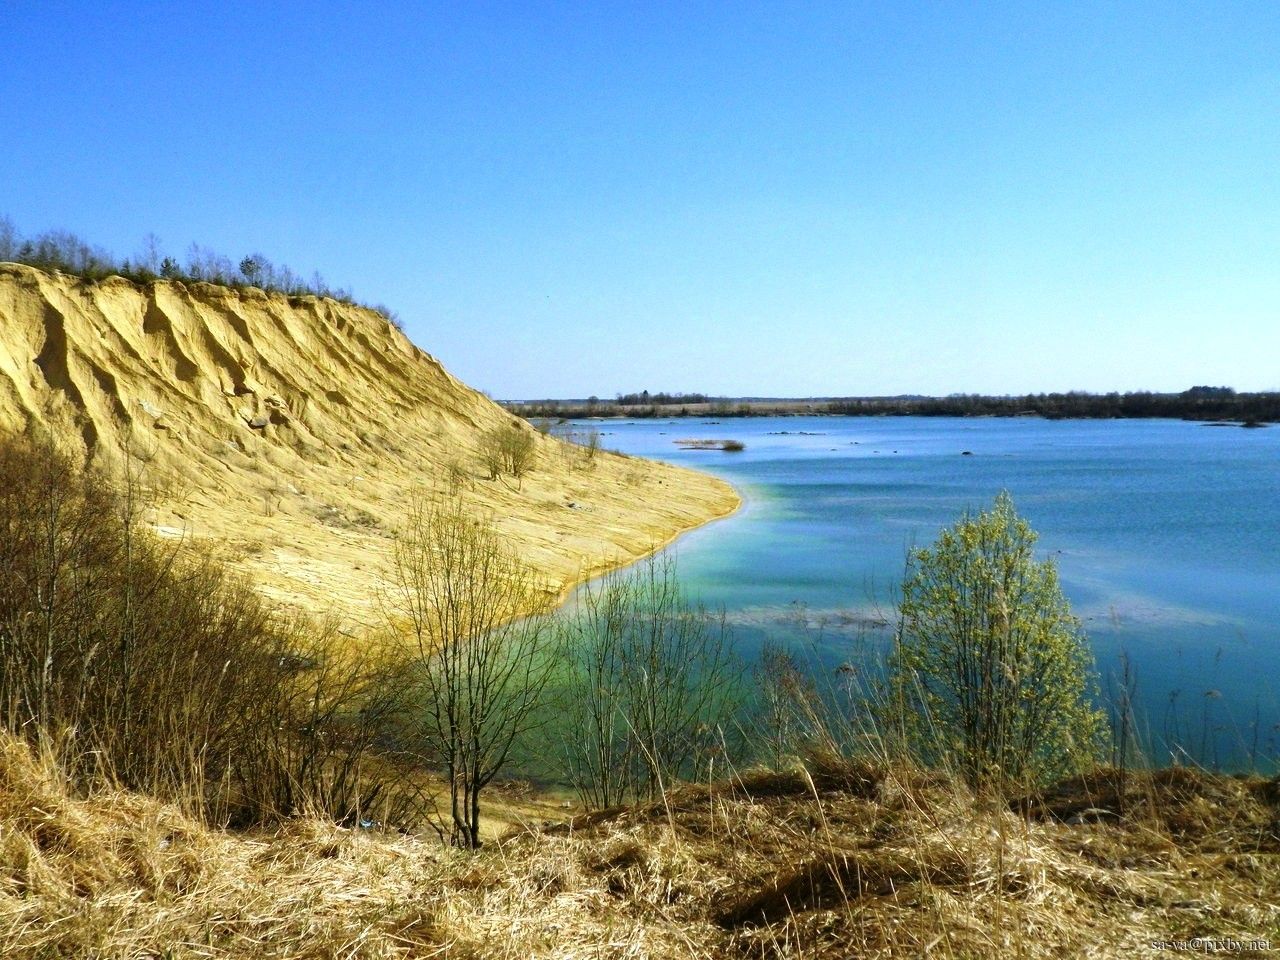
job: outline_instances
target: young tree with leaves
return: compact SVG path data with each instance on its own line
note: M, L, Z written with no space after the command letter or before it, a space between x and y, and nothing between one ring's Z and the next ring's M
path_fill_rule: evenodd
M1010 494L1003 492L989 511L967 516L943 532L932 546L910 552L890 666L890 730L898 733L911 753L924 762L955 767L973 787L1005 790L1028 787L1076 771L1098 759L1105 728L1105 716L1096 706L1096 668L1079 620L1071 614L1053 561L1035 559L1036 533L1016 512Z

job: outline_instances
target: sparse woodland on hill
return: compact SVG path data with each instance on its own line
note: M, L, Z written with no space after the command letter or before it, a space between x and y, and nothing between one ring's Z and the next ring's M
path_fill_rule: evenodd
M182 261L165 253L160 240L155 234L147 234L133 258L120 258L66 230L51 230L25 237L7 216L0 216L0 262L22 263L42 270L62 272L89 280L102 280L115 275L141 284L163 279L191 282L207 282L229 287L256 288L295 297L310 296L325 297L350 305L357 303L349 290L330 286L317 271L306 277L283 264L276 264L263 253L250 253L237 260L195 243L191 243ZM393 322L397 322L395 312L380 304L368 307Z

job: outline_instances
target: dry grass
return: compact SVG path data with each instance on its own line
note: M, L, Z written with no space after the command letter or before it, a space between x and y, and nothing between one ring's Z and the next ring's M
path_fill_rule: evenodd
M1106 774L1011 808L981 803L942 778L828 761L797 772L749 774L724 783L680 788L658 803L579 818L551 829L520 829L475 855L444 849L432 840L354 831L302 820L270 835L214 832L151 800L107 790L82 799L70 797L51 763L37 761L23 743L0 739L0 939L7 957L637 957L1142 956L1152 939L1217 936L1280 941L1280 800L1276 781L1217 778L1181 770L1127 781L1132 794L1123 814L1098 813L1121 806Z

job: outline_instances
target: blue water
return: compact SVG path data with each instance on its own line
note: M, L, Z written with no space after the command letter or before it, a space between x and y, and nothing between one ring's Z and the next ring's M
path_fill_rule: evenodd
M746 501L741 512L684 536L675 546L681 580L709 606L723 606L748 657L765 638L815 644L830 663L885 645L907 547L928 544L967 509L985 508L1005 488L1040 536L1041 553L1057 559L1063 588L1093 645L1105 688L1114 683L1123 653L1137 674L1138 717L1157 760L1167 762L1172 747L1211 767L1273 766L1280 744L1280 427L1254 430L1172 421L1046 421L1034 418L998 419L790 417L782 418L577 423L575 429L597 428L605 448L705 469L733 482ZM680 449L673 441L685 438L738 439L747 445L742 453Z

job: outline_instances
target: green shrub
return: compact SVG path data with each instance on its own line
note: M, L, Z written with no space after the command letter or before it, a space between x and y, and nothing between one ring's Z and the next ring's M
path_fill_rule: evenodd
M910 552L890 666L889 731L900 734L907 749L922 762L955 767L973 787L1020 788L1046 782L1092 764L1098 757L1105 728L1105 717L1096 707L1096 673L1087 641L1060 588L1056 568L1051 560L1037 561L1032 553L1037 537L1027 522L1016 514L1011 496L1000 493L992 510L965 517L942 533L931 547Z

